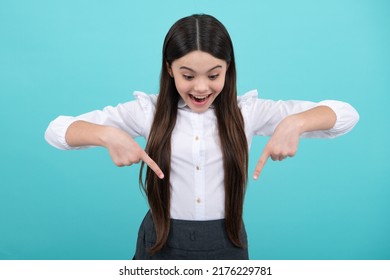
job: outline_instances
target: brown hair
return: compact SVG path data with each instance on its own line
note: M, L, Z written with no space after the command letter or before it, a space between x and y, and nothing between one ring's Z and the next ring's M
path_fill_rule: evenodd
M146 151L156 162L164 172L165 176L163 180L159 179L149 167L146 171L145 182L142 175L145 164L141 164L140 182L147 196L156 230L156 242L150 250L152 254L160 250L164 245L168 237L170 226L170 191L171 135L176 123L178 101L180 97L174 83L174 79L168 74L167 65L171 65L173 61L195 50L206 52L217 58L225 60L229 66L226 73L224 88L214 102L221 147L223 155L225 198L225 223L228 236L232 243L238 247L242 247L240 236L242 224L243 204L247 180L248 158L248 145L244 130L244 124L242 115L237 103L236 76L236 69L232 42L226 29L218 20L211 16L203 15L194 15L178 20L168 32L164 40L160 88L155 115L146 147Z

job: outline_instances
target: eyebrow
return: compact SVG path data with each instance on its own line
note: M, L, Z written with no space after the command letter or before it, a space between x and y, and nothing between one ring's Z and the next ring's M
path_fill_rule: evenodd
M190 68L185 66L182 66L178 69L181 69L188 70L192 72L196 72L196 71ZM222 66L220 65L218 65L214 67L207 71L208 72L210 72L218 68L222 68Z

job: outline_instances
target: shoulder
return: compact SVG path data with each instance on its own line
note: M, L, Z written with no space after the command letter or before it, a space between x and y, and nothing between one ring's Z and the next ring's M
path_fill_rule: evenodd
M250 111L258 100L259 100L258 96L258 92L255 88L254 90L249 91L241 95L237 96L237 102L240 109L243 113Z
M144 92L140 91L134 91L133 95L143 108L155 107L157 102L158 95L156 94L148 94Z
M144 92L138 91L134 91L133 95L141 108L142 108L143 111L147 113L154 113L156 107L158 95L156 94L148 94Z
M242 109L247 106L251 106L253 102L255 102L258 98L258 91L255 89L245 93L242 95L237 96L237 98L238 106Z
M238 105L239 104L244 104L251 101L255 100L259 96L259 92L258 94L257 89L253 89L253 90L248 91L245 93L241 95L237 96Z

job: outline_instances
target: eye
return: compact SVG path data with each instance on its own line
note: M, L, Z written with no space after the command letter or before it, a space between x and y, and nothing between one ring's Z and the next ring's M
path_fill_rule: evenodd
M189 81L193 79L194 77L195 76L183 74L184 79Z
M214 74L216 75L209 75L209 79L212 80L216 80L219 76L219 74Z

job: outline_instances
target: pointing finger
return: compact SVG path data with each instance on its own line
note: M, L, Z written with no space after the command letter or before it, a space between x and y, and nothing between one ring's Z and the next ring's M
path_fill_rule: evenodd
M267 149L265 149L262 154L257 164L255 169L253 178L256 180L257 180L262 170L268 159L270 155Z
M163 179L164 177L164 175L162 171L155 161L152 160L145 151L142 151L141 158L155 173L160 179Z

